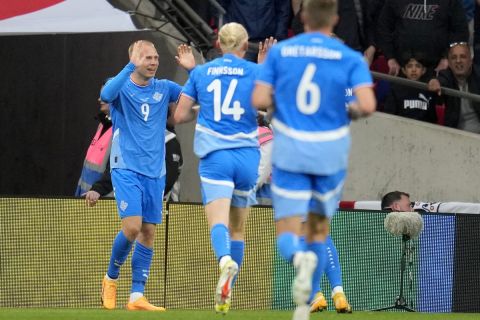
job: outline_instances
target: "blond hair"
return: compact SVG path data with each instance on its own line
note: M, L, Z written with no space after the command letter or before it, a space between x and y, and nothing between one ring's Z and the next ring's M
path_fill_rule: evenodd
M229 23L224 25L220 30L218 34L219 41L220 47L223 52L230 52L237 51L241 50L244 43L248 42L248 34L245 28L241 24L232 22L234 23Z
M304 0L303 7L303 14L306 19L306 22L311 29L316 29L333 26L334 20L337 14L337 0Z
M142 43L142 45L147 45L151 46L156 49L154 44L150 41L146 40L139 40L132 43L131 44L128 49L129 58L130 57L131 57L133 50L134 44L141 41Z

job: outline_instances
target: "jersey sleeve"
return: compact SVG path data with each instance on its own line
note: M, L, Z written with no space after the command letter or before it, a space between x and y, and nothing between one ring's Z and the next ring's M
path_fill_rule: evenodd
M182 91L182 87L173 81L167 80L167 86L169 90L169 102L177 102L179 98Z
M367 65L362 56L356 54L352 59L352 67L350 73L349 83L349 87L354 90L360 87L367 86L372 86L373 84L372 78L369 70Z
M270 85L268 86L273 86L275 79L275 63L276 57L278 52L277 47L273 46L267 54L267 56L264 63L259 65L259 69L257 74L256 83L261 84Z
M198 71L199 68L195 68L190 74L189 78L185 84L183 88L182 93L183 94L195 101L197 101L197 97L198 93L195 84Z
M135 65L130 62L123 68L121 72L107 82L101 91L100 96L101 94L101 100L108 103L112 103L118 96L123 86L130 76L135 70Z

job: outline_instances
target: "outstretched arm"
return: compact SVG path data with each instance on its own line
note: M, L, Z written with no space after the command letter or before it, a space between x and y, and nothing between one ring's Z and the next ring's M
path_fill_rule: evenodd
M173 120L174 124L177 124L184 123L192 121L196 118L198 111L198 109L194 109L195 101L191 98L183 94L182 94L177 105L174 115Z
M375 95L372 88L369 86L363 86L358 88L354 89L354 93L356 98L356 102L349 104L349 109L348 107L349 114L352 120L354 120L363 117L367 117L375 111L376 107L376 102Z
M273 103L272 95L273 91L271 86L261 83L257 83L254 89L252 96L252 104L255 108L260 109L266 109L272 107Z

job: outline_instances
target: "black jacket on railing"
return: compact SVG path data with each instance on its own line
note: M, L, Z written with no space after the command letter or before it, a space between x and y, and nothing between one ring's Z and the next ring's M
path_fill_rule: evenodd
M461 109L461 99L456 97L446 95L444 96L445 108L445 126L456 128L458 127ZM459 86L455 77L454 76L450 68L440 71L437 78L440 82L441 86L453 89L459 90ZM472 73L467 80L469 92L475 94L480 94L480 76L477 68L473 67ZM480 120L480 103L476 102L472 102L472 106L476 113Z

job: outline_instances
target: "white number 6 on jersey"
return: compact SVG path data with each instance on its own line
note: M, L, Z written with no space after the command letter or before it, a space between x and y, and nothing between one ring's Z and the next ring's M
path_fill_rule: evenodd
M147 121L149 115L150 109L150 108L149 104L145 103L141 105L141 113L142 113L144 117L144 121Z
M316 64L310 63L306 67L296 92L296 103L299 111L305 114L310 115L314 113L319 109L321 101L321 94L320 87L314 82L312 82L316 69ZM307 96L310 95L309 102Z

